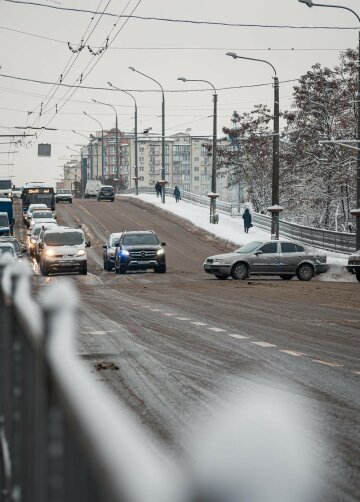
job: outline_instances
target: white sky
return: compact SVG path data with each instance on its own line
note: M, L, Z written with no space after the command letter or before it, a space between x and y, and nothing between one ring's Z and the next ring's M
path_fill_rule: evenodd
M127 67L132 66L160 81L166 90L206 89L206 84L184 83L176 81L178 76L212 81L216 88L272 82L271 69L265 64L235 60L224 55L229 50L245 56L267 59L275 65L281 80L295 79L304 74L316 61L326 65L337 64L339 50L357 46L357 30L301 30L206 26L146 21L131 19L111 45L118 49L108 49L83 84L88 86L107 87L107 80L127 90L159 89L150 80L130 71ZM0 44L3 49L0 56L1 74L55 82L62 73L72 54L66 44L33 37L3 29L18 30L75 44L79 42L91 19L91 15L7 2L3 0L0 4ZM52 144L52 158L37 158L37 143L18 149L11 172L17 185L36 180L54 182L61 172L63 164L72 153L66 146L77 149L86 139L73 133L73 129L86 135L98 129L95 122L83 115L83 110L97 118L106 130L114 125L114 114L111 108L93 104L92 98L117 105L120 130L132 131L133 125L133 103L124 93L78 89L60 112L51 121L49 126L59 130L42 133L37 141ZM212 0L142 0L134 14L144 16L242 23L356 27L356 18L345 11L315 7L310 9L294 0L228 0L224 3ZM32 125L38 117L35 112L28 116L27 111L38 110L52 86L31 83L0 77L0 134L14 133L8 127ZM171 134L191 128L193 133L212 134L212 93L208 92L166 93L166 133ZM219 134L223 125L229 126L233 109L242 112L261 102L272 105L273 91L271 86L249 89L220 90L218 113ZM156 92L136 92L139 114L139 129L152 126L154 133L161 130L161 95ZM38 0L48 5L96 10L100 2L103 9L108 0ZM90 46L100 46L118 18L103 16L88 41ZM97 60L84 48L64 81L72 85L88 65ZM58 90L48 106L48 112L35 122L37 126L45 126L53 116L50 110L68 90L63 88ZM281 109L289 108L293 83L281 84ZM107 12L120 14L129 0L110 1ZM360 12L359 0L338 0L338 2ZM0 177L10 173L8 166L0 165ZM131 0L125 13L129 13L139 0ZM7 154L0 154L0 164L9 162ZM1 143L0 152L7 152L9 146ZM117 32L122 23L121 20L113 34ZM292 48L305 50L274 50Z

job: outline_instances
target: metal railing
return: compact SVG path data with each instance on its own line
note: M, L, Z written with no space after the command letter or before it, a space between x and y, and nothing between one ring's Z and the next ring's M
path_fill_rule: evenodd
M338 232L317 228L303 226L280 219L280 232L281 236L300 241L327 250L346 254L350 254L356 250L356 236L352 233ZM217 200L217 212L227 214L233 217L241 217L246 204L238 203L230 203ZM208 197L185 191L181 191L182 200L204 207L209 207L209 201ZM254 225L270 232L271 226L271 217L266 215L253 212L252 217ZM152 194L156 195L153 187L139 187L139 193ZM134 188L120 192L123 194L134 193ZM166 189L168 195L172 194L173 188L168 186Z
M176 470L160 449L136 422L133 417L109 396L91 374L85 363L77 357L75 344L77 296L71 283L63 281L45 288L38 302L31 297L31 271L29 265L8 263L2 259L0 263L0 495L0 502L162 502L186 500Z

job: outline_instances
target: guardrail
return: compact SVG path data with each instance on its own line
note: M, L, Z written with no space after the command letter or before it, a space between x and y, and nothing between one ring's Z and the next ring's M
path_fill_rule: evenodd
M186 498L175 468L161 450L136 422L132 416L112 399L77 356L75 347L77 297L72 284L65 281L45 288L38 302L31 297L31 270L27 264L13 264L3 259L0 264L0 502L155 502L182 501Z
M350 254L356 250L356 238L355 234L342 232L338 232L311 227L307 227L296 224L280 219L279 229L282 236L292 239L299 240L305 243L327 250L346 254ZM228 203L223 201L217 200L217 212L227 214L233 217L240 217L244 210L245 205L241 203ZM208 197L183 191L181 193L182 200L197 205L205 207L209 207L209 201ZM252 215L254 225L270 232L271 226L271 217L269 216L253 212ZM150 187L139 187L139 193L155 194L154 188ZM120 192L123 194L134 193L134 188ZM168 195L172 194L173 188L168 186L166 189Z

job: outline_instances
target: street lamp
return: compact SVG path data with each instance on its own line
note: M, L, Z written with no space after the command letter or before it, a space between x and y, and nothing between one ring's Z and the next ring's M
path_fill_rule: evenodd
M165 182L166 184L165 177L165 99L164 90L161 84L156 80L148 75L141 72L130 66L129 69L151 80L156 83L160 87L162 95L162 166L161 175L163 184L162 193L162 203L165 203Z
M213 134L212 157L212 171L211 188L211 192L214 196L210 196L210 223L213 224L218 223L218 218L216 214L216 198L219 196L216 192L216 186L217 164L217 94L215 86L210 82L206 80L198 79L189 79L182 77L178 77L177 81L178 80L185 82L201 82L209 84L213 88L214 92L213 97L214 108L213 115Z
M87 112L83 111L83 114L93 120L98 123L101 129L101 150L102 168L102 175L104 175L104 138L103 127L100 121L88 114Z
M134 175L135 187L135 194L138 195L138 131L137 110L137 103L135 97L129 92L122 89L121 89L110 82L107 82L109 86L128 95L133 99L135 107L134 119L135 121L134 133L135 149L135 171Z
M280 146L279 123L280 112L279 105L279 81L275 67L270 62L266 60L259 59L241 56L239 56L235 53L231 52L227 52L226 55L230 56L235 59L241 59L265 63L271 67L274 72L274 115L273 138L273 155L272 178L272 206L268 210L271 214L271 232L272 238L279 239L279 214L283 209L279 204L279 152Z
M116 109L112 104L101 102L94 99L92 99L93 102L99 104L111 107L114 110L116 118L115 129L116 127L116 174L118 189L120 185L118 185L120 178L119 156L118 141L118 117Z
M356 250L360 250L360 150L359 148L357 154L356 195L356 208L350 212L355 216L356 220ZM356 99L357 105L357 142L360 142L360 31L359 29L358 38L358 44L359 48L358 53L358 59L357 66L358 70L357 93ZM360 15L352 9L346 6L339 5L335 5L319 3L315 3L311 0L297 0L301 3L305 3L308 7L318 7L335 8L350 11L356 18L360 24Z
M72 132L83 137L89 141L88 146L90 145L90 156L88 154L88 159L90 158L89 175L89 179L92 179L93 177L93 157L92 152L92 137L90 134L90 138L87 136L74 130Z

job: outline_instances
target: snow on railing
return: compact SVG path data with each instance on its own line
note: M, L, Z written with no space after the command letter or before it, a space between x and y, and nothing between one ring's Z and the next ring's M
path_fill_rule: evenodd
M279 227L281 236L300 241L326 250L349 254L355 251L356 247L356 238L354 233L337 232L318 228L303 226L280 219ZM218 213L228 214L233 217L238 217L242 215L244 208L248 205L241 203L230 203L218 200L216 203ZM209 207L209 201L208 197L181 190L181 196L182 200L197 205L205 207ZM271 226L271 217L263 214L252 212L252 216L254 225L270 232ZM139 193L155 194L155 189L152 187L139 187ZM172 187L166 187L166 192L167 196L171 196L173 189ZM121 194L134 193L134 189L129 189L121 192Z

